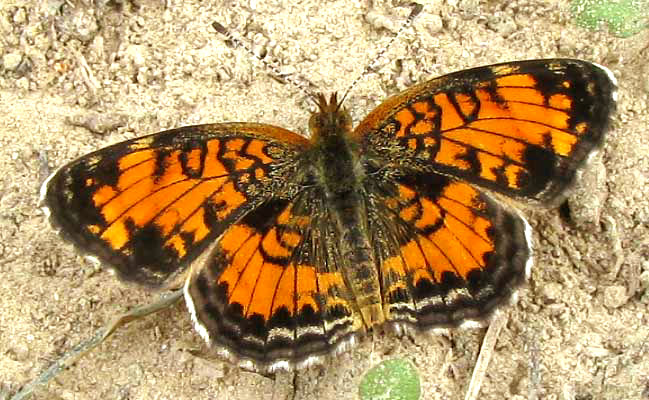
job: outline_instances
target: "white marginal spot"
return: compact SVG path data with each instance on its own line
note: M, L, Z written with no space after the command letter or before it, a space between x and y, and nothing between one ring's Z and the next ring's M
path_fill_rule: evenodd
M349 337L349 338L341 340L336 346L333 351L334 356L335 355L340 354L344 352L346 352L355 346L356 346L357 342L357 334L355 333L351 333Z
M594 158L595 159L599 153L599 150L597 149L588 154L588 155L584 163L584 165L590 165L590 164ZM579 170L578 173L583 171Z
M291 363L287 360L285 360L281 359L283 360L278 360L274 362L268 367L268 371L272 373L279 371L290 371L291 369Z
M203 324L199 322L196 311L195 305L189 293L189 286L191 278L191 274L186 280L185 284L183 288L183 293L186 305L189 312L194 325L194 328L205 341L209 344L211 344L211 339L209 334L206 328Z
M510 304L513 305L517 304L518 302L518 291L517 291L513 293L510 299Z
M51 211L49 207L45 204L45 200L47 195L49 183L58 172L59 172L60 168L58 168L45 179L40 188L38 205L42 210L47 218L49 219L51 215Z
M613 91L612 92L612 98L616 103L618 99L617 92L618 83L617 80L611 70L610 70L604 66L601 65L596 63L591 63L595 66L601 69L608 77L614 86L615 87Z
M406 330L405 328L406 328L405 324L399 323L394 323L390 325L394 332L396 336L402 336L405 334Z
M307 368L313 365L315 365L322 364L324 360L325 356L319 355L312 355L298 362L297 367L299 369Z
M39 206L43 206L44 201L47 193L47 188L52 178L58 173L59 169L57 169L57 170L50 174L45 180L40 187Z
M393 334L399 337L405 336L409 336L413 337L417 334L424 332L432 332L433 329L424 331L418 330L414 327L414 323L402 322L390 322L388 326L392 334Z
M215 346L215 349L218 356L224 360L226 360L231 363L233 364L237 364L240 360L240 358L234 354L234 353L222 346Z
M83 258L89 262L93 264L94 267L98 268L102 266L103 265L100 259L97 257L93 255L85 254L87 255L83 255ZM109 272L114 274L114 270L111 268L110 267Z
M441 326L443 327L434 327L430 329L427 331L425 332L429 332L435 335L446 335L446 336L450 335L451 330L449 327L445 327ZM461 326L460 327L464 324L463 323L459 325Z
M486 319L467 319L458 325L458 328L463 329L473 329L484 328L490 321L494 314L498 312L498 308L495 308Z
M529 257L525 265L525 280L529 279L531 275L531 270L534 263L533 238L532 229L526 218L522 214L518 213L524 224L525 225L524 232L526 243L529 253Z
M239 366L244 369L251 371L255 371L257 370L256 365L256 363L249 359L240 359L238 363Z

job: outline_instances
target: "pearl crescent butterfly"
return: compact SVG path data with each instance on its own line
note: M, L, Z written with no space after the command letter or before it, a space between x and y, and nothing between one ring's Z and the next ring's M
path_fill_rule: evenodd
M43 185L42 199L53 225L81 250L93 254L125 280L155 288L184 286L185 299L198 333L228 359L248 369L262 371L305 366L325 355L345 350L369 330L384 329L424 331L483 319L508 300L530 272L532 256L530 227L518 211L497 199L502 195L527 203L556 206L591 154L602 144L615 104L615 80L609 70L591 63L573 59L549 59L507 63L459 71L415 86L384 101L356 127L335 94L316 96L317 110L310 118L310 139L282 128L258 123L225 123L187 126L115 144L79 158L56 171Z

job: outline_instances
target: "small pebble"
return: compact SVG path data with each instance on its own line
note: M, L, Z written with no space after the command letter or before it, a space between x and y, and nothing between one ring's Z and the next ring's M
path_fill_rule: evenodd
M21 89L26 90L30 89L29 88L29 81L26 77L22 77L16 81L16 86Z
M628 298L625 287L620 285L615 285L604 288L604 306L611 308L617 308L623 305L627 302Z
M438 34L443 31L444 27L442 18L436 14L424 14L419 17L418 24L425 27L426 30L432 35Z
M26 22L27 18L26 16L26 12L24 8L20 8L14 13L13 18L14 23L18 24L22 24Z
M27 360L29 357L29 351L28 347L22 344L16 344L8 349L10 356L14 356L10 358L12 358L16 361L20 361L21 362Z
M11 71L15 70L20 64L22 60L23 56L21 53L17 52L10 52L12 53L8 53L3 56L3 65L6 70L10 70Z
M542 294L545 299L549 302L553 302L561 298L561 292L563 291L561 283L552 282L547 284L542 287Z
M194 357L194 374L203 378L209 381L213 381L224 377L225 375L224 364L221 362L216 361L216 362L206 360L199 357Z

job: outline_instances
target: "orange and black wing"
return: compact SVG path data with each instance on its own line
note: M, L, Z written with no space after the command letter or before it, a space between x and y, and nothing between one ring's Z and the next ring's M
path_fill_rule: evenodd
M465 70L438 78L413 87L385 101L356 128L354 135L366 151L366 157L382 160L386 163L410 169L433 171L463 179L469 182L516 198L532 200L546 204L555 203L565 189L573 181L577 171L594 149L601 145L615 106L615 81L610 71L600 66L584 61L565 59L551 59L507 63Z
M291 188L286 183L295 171L295 160L308 145L308 141L300 136L280 128L258 124L233 123L191 126L167 131L116 144L84 156L62 167L45 182L42 189L42 204L48 211L52 224L81 250L96 256L116 270L121 278L152 286L170 283L184 271L187 264L194 259L229 226L266 199L270 193L290 195Z
M440 174L423 172L370 181L368 189L381 195L373 198L372 211L368 215L377 262L380 271L384 310L387 324L411 326L421 330L437 327L456 326L468 320L478 320L489 315L497 306L509 300L517 286L525 280L531 266L531 234L529 225L516 211L506 208L469 184Z
M336 245L336 237L322 198L306 191L290 200L271 199L250 212L224 232L205 263L197 263L186 282L185 297L197 330L206 340L217 348L224 357L248 369L264 372L307 365L328 354L340 352L353 342L363 327L354 300L339 268L342 263Z

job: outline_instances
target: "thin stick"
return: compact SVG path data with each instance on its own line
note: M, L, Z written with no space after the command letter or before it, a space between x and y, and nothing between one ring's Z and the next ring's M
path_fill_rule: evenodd
M527 335L527 345L529 357L529 375L528 396L528 400L538 400L539 396L538 394L541 384L541 379L542 379L540 366L539 351L536 338L535 339L534 334L532 331L532 336Z
M20 389L10 400L23 400L29 398L37 387L47 384L50 380L66 369L70 367L83 356L103 342L115 332L117 328L130 322L144 317L170 307L178 301L182 297L183 289L178 289L172 292L164 294L154 302L137 307L127 312L116 317L110 322L102 328L97 331L91 338L80 343L75 346L61 357L45 370L35 379Z
M501 330L508 320L508 312L496 312L492 319L483 341L479 355L475 365L470 383L464 400L476 400L478 397L482 383L486 374L487 369Z

